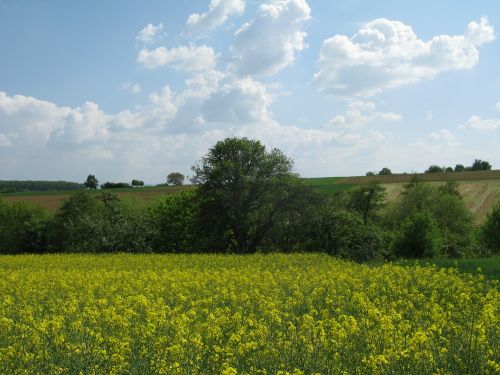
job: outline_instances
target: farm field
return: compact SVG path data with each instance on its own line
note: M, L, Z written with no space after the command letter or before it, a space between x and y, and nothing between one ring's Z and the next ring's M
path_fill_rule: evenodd
M477 222L482 222L500 194L500 169L491 171L461 172L448 173L418 174L421 178L433 185L437 186L451 180L458 182L460 192L464 199L467 208L475 215ZM380 182L386 189L389 202L394 201L404 189L405 183L409 182L412 176L408 174L401 174L389 176L328 177L314 178L303 178L304 183L319 190L331 193L348 190L370 182ZM0 195L6 202L26 201L37 204L54 213L70 195L76 191L65 191L63 192L25 192ZM121 198L133 198L147 202L152 201L163 195L174 194L186 189L194 189L195 185L185 185L183 186L169 186L120 189L108 189L104 191L116 193ZM95 195L104 190L96 190Z
M0 373L68 373L265 374L360 373L395 374L492 374L500 372L500 296L497 281L485 281L481 276L460 274L457 270L432 267L394 265L368 266L337 260L329 256L316 254L230 256L226 255L32 255L0 257L0 286L2 293L0 304Z
M56 191L54 192L31 192L13 193L0 195L0 198L2 198L7 202L13 203L19 201L25 201L36 204L53 212L57 211L66 199L79 191L66 191L60 192ZM104 192L109 192L117 194L119 198L129 198L141 200L146 202L150 202L161 196L166 195L175 194L183 190L195 188L191 185L186 185L182 186L167 186L153 187L133 188L111 189L91 191L91 193L96 194Z

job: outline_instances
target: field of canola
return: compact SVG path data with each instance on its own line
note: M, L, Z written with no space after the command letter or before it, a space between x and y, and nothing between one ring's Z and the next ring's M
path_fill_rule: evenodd
M486 282L479 276L462 275L451 269L444 270L428 267L402 267L394 265L368 267L313 254L232 256L216 255L77 255L1 256L0 262L0 374L238 374L492 374L500 372L500 295L497 282Z

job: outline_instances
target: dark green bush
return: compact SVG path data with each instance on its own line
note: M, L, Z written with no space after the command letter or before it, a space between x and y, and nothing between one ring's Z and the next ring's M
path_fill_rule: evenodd
M47 211L40 207L23 201L9 204L0 199L0 253L41 253L46 251L48 246L47 237L47 231L50 220L50 216Z
M394 247L395 253L398 257L409 258L430 258L437 257L440 253L441 239L437 224L429 212L424 211L413 213L411 216L407 217L403 223L399 232L396 236Z
M486 219L480 230L482 243L490 253L496 255L500 254L500 201L499 199L488 214Z

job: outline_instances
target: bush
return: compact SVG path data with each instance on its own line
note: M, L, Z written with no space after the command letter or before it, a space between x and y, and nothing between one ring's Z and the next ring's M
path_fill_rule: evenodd
M150 251L150 227L147 214L141 206L131 201L122 202L113 193L105 193L95 196L82 192L70 197L63 205L56 216L52 233L52 251L83 252L113 252L117 251L144 252Z
M305 247L309 251L320 251L346 259L353 260L358 262L377 259L381 259L387 256L387 235L382 229L372 224L365 225L361 216L356 213L341 209L334 210L327 208L322 210L310 224L310 229L308 237L310 243Z
M405 219L397 236L394 244L395 250L395 254L400 257L409 258L432 258L439 255L440 245L440 236L436 221L433 218L429 212L416 212Z
M486 220L482 226L480 231L482 243L491 253L496 255L500 254L500 200L498 200L491 210L487 216Z
M0 199L0 253L40 253L46 251L47 247L47 230L50 217L47 211L40 207L23 201L9 204Z
M149 209L149 213L152 235L152 247L154 251L163 252L195 252L197 249L195 244L200 241L196 240L194 223L198 208L197 197L195 191L184 191L178 194L166 196L152 204Z
M454 183L447 184L439 188L435 188L415 178L408 185L398 201L386 210L385 223L395 233L396 237L400 237L403 230L403 223L411 222L417 213L423 213L430 216L437 225L440 241L440 248L438 252L441 256L454 257L460 257L474 255L475 245L473 219L472 215L466 207L458 192L457 187Z
M107 182L101 185L101 189L107 189L124 188L130 188L130 185L127 183L123 182L115 183L111 182Z

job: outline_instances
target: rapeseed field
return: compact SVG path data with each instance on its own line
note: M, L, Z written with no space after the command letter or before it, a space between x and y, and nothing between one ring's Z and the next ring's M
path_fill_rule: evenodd
M0 374L367 374L500 374L499 290L497 281L486 281L480 276L458 274L456 270L430 267L386 265L371 267L355 264L316 254L231 256L219 255L74 255L0 256Z

